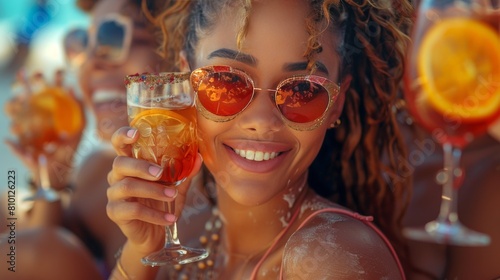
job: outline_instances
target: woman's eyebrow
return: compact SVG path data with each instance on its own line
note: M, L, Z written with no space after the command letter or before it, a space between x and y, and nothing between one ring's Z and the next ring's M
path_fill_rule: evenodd
M257 66L257 60L254 56L247 54L234 50L223 48L214 51L208 55L208 60L215 57L222 58L226 58L238 61L246 64L252 66ZM283 66L283 70L287 72L293 72L307 70L308 62L299 62L295 63L288 63ZM316 70L323 73L327 75L329 74L329 72L324 64L318 61L315 61Z
M253 66L257 65L257 60L254 56L236 51L234 50L223 48L224 49L219 49L213 52L208 55L208 59L210 59L216 57L222 58L226 58L238 61L244 63L248 65Z

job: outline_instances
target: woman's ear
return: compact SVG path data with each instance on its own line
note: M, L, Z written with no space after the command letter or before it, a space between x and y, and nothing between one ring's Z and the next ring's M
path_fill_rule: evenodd
M179 54L179 63L180 71L182 72L186 72L191 71L187 58L187 55L185 51L180 51Z

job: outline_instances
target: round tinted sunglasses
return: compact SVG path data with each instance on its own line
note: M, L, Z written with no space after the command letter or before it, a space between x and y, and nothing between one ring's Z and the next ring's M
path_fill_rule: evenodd
M341 89L338 85L324 77L313 75L303 75L290 77L280 82L276 89L268 89L256 88L252 79L244 72L228 66L208 66L194 70L191 74L191 84L197 96L196 105L199 112L206 118L218 122L225 122L233 119L249 105L253 98L256 90L274 92L273 99L276 107L280 112L285 123L290 127L297 130L313 130L322 124L330 107L334 104Z
M109 14L104 17L95 27L88 30L82 29L75 29L67 33L64 39L64 47L67 59L70 64L75 64L74 58L85 53L91 53L97 58L105 62L116 64L123 63L128 56L132 38L133 26L133 20L127 17L119 14Z

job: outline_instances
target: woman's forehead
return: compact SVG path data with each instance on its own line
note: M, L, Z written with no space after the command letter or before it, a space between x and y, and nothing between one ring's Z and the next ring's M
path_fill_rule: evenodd
M261 63L274 63L278 62L287 63L301 61L306 61L304 55L309 48L308 43L311 37L305 18L309 15L310 8L308 2L295 0L274 0L253 5L244 38L240 49L237 45L237 37L243 27L241 14L225 12L222 16L218 17L215 26L206 34L201 35L196 54L197 58L204 60L213 52L222 48L226 49L239 50L245 54L249 54ZM337 58L330 59L337 55L335 46L337 41L335 33L327 31L317 37L319 43L324 47L319 59L326 60L322 63L332 66L331 62L337 62ZM337 67L333 67L327 71L335 74Z

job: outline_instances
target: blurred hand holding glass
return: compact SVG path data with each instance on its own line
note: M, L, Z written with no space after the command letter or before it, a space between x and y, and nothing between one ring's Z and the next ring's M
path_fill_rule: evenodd
M431 132L433 138L442 144L444 153L444 169L438 173L436 179L443 187L441 209L437 219L426 224L425 228L407 228L404 232L408 238L439 243L458 245L481 246L489 244L490 240L489 236L469 229L459 222L457 208L457 193L463 180L465 172L460 166L461 150L476 137L485 133L487 128L500 116L500 11L494 9L484 1L461 1L423 0L418 10L417 19L412 36L413 42L407 65L405 98L410 112L418 123Z
M138 130L139 138L133 145L132 150L134 157L152 162L162 166L163 170L160 182L168 186L176 186L184 181L193 169L198 151L198 141L196 131L196 110L194 106L194 95L189 82L190 72L180 73L140 74L126 76L128 113L130 125ZM165 243L163 249L143 258L142 262L146 265L156 266L168 264L184 264L207 258L208 252L204 249L196 249L183 246L179 242L176 223L165 227ZM175 210L175 203L166 203L166 211L173 214Z
M59 195L51 186L49 171L48 161L47 157L52 155L64 142L81 134L85 124L83 110L81 106L71 94L62 85L62 81L55 82L55 85L48 85L41 74L37 74L31 80L25 81L23 77L15 84L13 88L15 95L13 100L11 100L11 107L10 114L12 118L14 134L18 136L19 145L25 149L38 163L38 171L40 186L34 195L25 199L28 200L43 199L49 201L55 201L59 199ZM56 73L56 79L62 79L62 72Z

